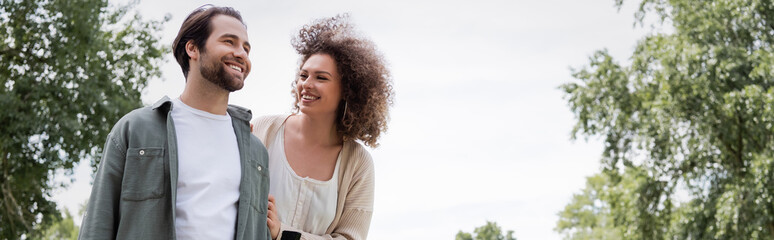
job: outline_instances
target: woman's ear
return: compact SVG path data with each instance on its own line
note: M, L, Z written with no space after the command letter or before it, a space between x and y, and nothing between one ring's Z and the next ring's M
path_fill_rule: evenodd
M194 44L193 40L189 40L186 44L185 46L186 52L191 59L194 60L198 60L199 56L199 50L196 45L197 44Z

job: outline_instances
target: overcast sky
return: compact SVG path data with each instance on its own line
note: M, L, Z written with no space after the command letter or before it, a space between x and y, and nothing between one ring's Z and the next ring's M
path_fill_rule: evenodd
M290 45L290 38L301 26L319 18L347 12L358 29L374 41L387 60L394 79L395 103L390 112L389 130L382 138L380 148L369 149L374 159L376 172L375 208L368 239L452 239L459 230L470 232L489 221L495 221L505 230L513 230L518 239L561 239L553 230L558 213L585 184L585 178L599 171L599 158L602 146L598 139L570 141L570 132L575 122L558 85L572 81L570 67L581 68L594 51L606 48L620 62L627 62L635 44L648 30L633 27L635 3L630 1L619 13L612 0L474 1L443 1L393 0L389 1L213 1L215 5L233 7L241 12L246 23L251 44L252 70L243 89L231 95L230 103L250 108L255 116L288 113L291 107L290 86L299 58ZM165 26L162 40L167 44L172 42L184 18L195 9L208 1L142 1L137 10L147 19L162 19L167 12L172 18ZM153 79L143 94L143 103L150 104L165 95L176 98L182 92L184 81L180 68L168 52L166 62L162 67L163 79ZM57 192L55 200L74 211L87 199L90 191L90 171L86 162L76 169L76 181L68 190Z

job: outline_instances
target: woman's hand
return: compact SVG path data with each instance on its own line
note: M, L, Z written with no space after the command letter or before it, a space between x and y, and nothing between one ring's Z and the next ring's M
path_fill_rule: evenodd
M273 195L269 194L268 199L268 206L267 221L267 225L270 231L271 237L272 239L276 239L279 233L281 223L276 212L275 201Z

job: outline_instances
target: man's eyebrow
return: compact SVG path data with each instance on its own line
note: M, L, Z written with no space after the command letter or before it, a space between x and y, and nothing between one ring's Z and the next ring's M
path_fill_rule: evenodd
M220 36L222 37L219 38L227 38L240 39L240 37L234 34L227 33ZM251 46L249 42L245 41L244 44L245 45L249 48L251 48Z

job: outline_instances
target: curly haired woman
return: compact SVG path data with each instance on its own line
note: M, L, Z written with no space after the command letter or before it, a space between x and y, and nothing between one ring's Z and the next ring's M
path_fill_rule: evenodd
M378 146L377 140L387 128L388 110L393 94L390 75L383 58L372 42L356 33L345 14L330 18L321 19L303 27L292 41L292 45L301 56L297 77L292 84L292 95L295 100L293 114L261 117L254 121L253 134L262 140L269 152L270 194L268 224L274 239L366 239L373 211L374 181L374 169L371 156L359 142L371 147Z

